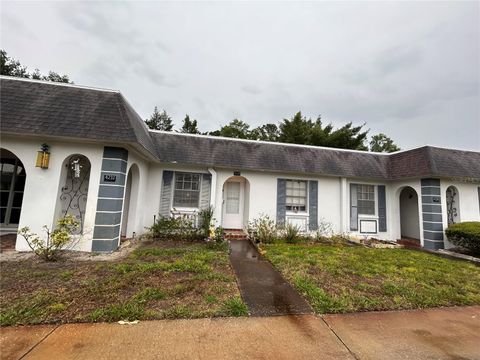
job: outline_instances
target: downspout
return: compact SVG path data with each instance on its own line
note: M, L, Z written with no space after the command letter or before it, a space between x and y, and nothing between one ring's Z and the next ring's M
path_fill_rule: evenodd
M210 205L215 207L216 203L216 199L217 181L217 172L212 168L208 168L208 172L212 175L211 183L210 200ZM214 209L215 213L217 213L217 209Z
M345 177L341 177L340 180L340 205L341 203L340 212L340 219L341 233L348 232L350 228L349 229L348 223L349 219L348 196L348 191L347 180Z

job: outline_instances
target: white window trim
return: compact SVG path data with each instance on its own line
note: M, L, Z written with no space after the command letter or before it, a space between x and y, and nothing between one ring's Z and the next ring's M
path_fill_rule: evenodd
M301 181L306 183L306 194L305 211L297 211L297 212L290 210L286 210L286 216L299 216L308 217L309 215L309 180L303 179L293 179L289 178L291 179L285 179L287 183L287 181ZM285 208L287 205L285 201L285 203ZM285 197L287 197L286 193L285 192Z
M170 200L170 212L172 212L175 208L175 210L180 211L191 212L197 210L197 212L200 208L200 206L202 187L203 177L203 173L199 172L185 171L173 171L173 175L172 182L173 189ZM176 179L177 173L185 173L196 174L200 175L199 184L199 196L198 203L197 207L175 207L173 203L174 203L175 189Z
M373 186L374 190L374 214L364 214L358 213L358 218L378 219L378 184L364 183L356 182L352 182L352 184ZM351 208L351 204L350 202L350 206Z

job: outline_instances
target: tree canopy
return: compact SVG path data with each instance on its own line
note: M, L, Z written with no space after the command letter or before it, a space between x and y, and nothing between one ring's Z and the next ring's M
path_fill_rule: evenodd
M50 81L54 82L73 83L70 79L68 75L61 75L53 71L49 71L48 75L42 75L38 69L36 69L31 73L28 72L27 67L22 65L19 61L12 58L8 56L6 50L0 50L0 74L3 75L40 80Z
M382 133L379 133L379 134L372 136L370 143L370 151L375 152L388 152L388 153L397 151L401 150L393 141L391 138L386 135Z
M172 131L173 129L173 122L171 118L166 112L164 109L162 112L159 112L158 108L159 107L155 106L154 111L150 118L146 120L145 121L145 122L149 128L155 130Z
M182 127L180 130L181 133L200 134L200 133L199 129L198 131L197 120L190 120L190 118L188 114L184 118Z

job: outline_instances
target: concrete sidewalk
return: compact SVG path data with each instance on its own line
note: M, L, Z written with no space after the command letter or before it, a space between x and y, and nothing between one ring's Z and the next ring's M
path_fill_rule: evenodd
M102 324L70 324L58 326L38 326L2 328L0 332L1 359L201 359L406 359L480 359L480 306L413 311L383 312L325 316L301 315L266 317L149 321L134 325Z

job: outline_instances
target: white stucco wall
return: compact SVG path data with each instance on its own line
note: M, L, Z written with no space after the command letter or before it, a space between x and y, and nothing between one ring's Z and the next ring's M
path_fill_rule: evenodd
M130 171L132 171L132 179L131 190L128 213L126 218L122 217L122 222L121 229L124 226L123 221L127 221L126 228L126 237L130 239L133 235L138 236L142 234L146 231L145 226L146 217L145 205L151 196L150 185L149 187L150 169L149 162L141 156L137 154L134 150L130 149L129 151L127 167L127 178ZM136 166L137 171L131 167ZM124 204L124 211L125 209L125 202Z
M119 145L52 140L37 138L25 138L2 136L1 147L10 151L20 159L26 169L26 180L19 227L29 226L33 232L43 236L42 227L46 225L53 228L56 218L56 209L59 197L59 190L63 185L61 180L62 162L72 154L81 154L87 157L91 164L91 169L85 217L84 234L75 249L90 251L95 218L104 146L117 146ZM350 183L361 183L386 186L387 231L378 233L371 236L391 240L401 239L400 204L400 192L407 185L417 191L420 235L420 240L423 245L423 233L420 179L384 182L376 180L353 179L297 174L241 170L241 176L247 179L244 224L265 214L276 221L277 178L318 181L318 221L330 223L335 233L350 233L350 202L349 187ZM131 237L134 231L137 236L145 232L153 223L154 216L158 216L161 196L162 174L164 170L204 173L210 173L208 168L197 166L185 166L174 164L160 164L147 159L134 149L128 148L129 152L127 168L127 175L133 164L138 168L138 176L134 176L127 223L127 237ZM447 228L446 203L446 189L452 184L458 189L460 221L480 221L480 213L478 195L478 184L449 179L441 179L441 199L444 227ZM232 169L214 168L212 182L213 187L211 197L214 202L216 225L222 225L223 192L224 183L235 174ZM45 169L36 168L35 163L37 152L44 141L49 145L51 154L49 168ZM18 236L16 250L30 250L23 238ZM404 209L404 216L411 216L411 212ZM378 213L371 218L378 220ZM356 231L355 235L363 236Z
M25 167L26 173L26 180L19 224L19 228L27 226L35 233L44 238L42 227L46 224L50 229L55 225L56 217L55 211L59 195L59 191L61 178L62 164L67 157L74 154L81 154L87 157L91 164L91 168L84 224L84 234L74 247L79 250L90 251L94 225L103 149L103 145L68 142L53 141L42 139L34 139L3 136L1 147L10 151L18 157ZM35 168L37 152L43 142L50 146L50 161L48 169ZM17 236L16 250L23 251L31 250L22 236Z

